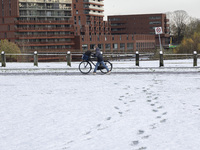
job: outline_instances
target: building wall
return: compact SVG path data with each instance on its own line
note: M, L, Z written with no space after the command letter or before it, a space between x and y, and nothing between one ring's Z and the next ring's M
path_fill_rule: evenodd
M113 23L120 23L119 27L126 30L118 32L121 35L111 35L111 30L110 26L113 21L103 21L104 3L103 5L103 0L86 0L82 1L78 0L65 0L59 1L51 0L47 0L37 3L37 1L17 0L0 0L0 39L7 39L18 44L24 52L33 52L36 50L40 52L65 52L69 50L74 51L83 51L86 49L93 49L93 47L96 43L104 52L133 52L137 50L149 50L155 48L155 35L148 35L147 31L140 33L133 30L131 25L135 21L129 17L124 20L116 20ZM67 8L63 8L66 14L63 16L49 16L48 10L52 11L51 14L57 11L62 11L62 7L58 9L51 5L55 2L66 3ZM147 28L145 19L138 18L138 20L144 20L143 25L145 26L142 28ZM124 16L118 16L122 19L124 19ZM115 25L112 29L118 29ZM140 23L137 27L142 27Z
M15 4L18 3L18 0L0 0L0 27L1 25L0 30L0 39L8 39L10 41L15 42L15 38L14 34L15 30L15 19L18 15L19 14L18 11L18 5Z
M104 13L103 15L104 9L104 4L103 0L86 0L82 1L72 0L73 15L75 31L75 35L99 35L110 34L109 30L109 26L107 22L103 21Z
M74 49L74 33L72 17L71 12L72 8L71 7L72 0L39 0L41 1L33 0L0 0L0 7L2 10L0 16L0 39L7 39L10 41L14 42L19 45L21 49L31 52L37 50L40 52L46 52L67 51L67 49Z
M88 36L76 36L77 39L80 39L80 46L76 48L78 48L83 52L87 50L90 50L94 48L94 45L98 45L103 52L128 52L133 53L136 51L144 52L147 51L154 51L155 49L155 36L153 35L144 35L146 34L140 35L134 34L130 34L128 35L108 35L94 36L96 35Z
M163 31L163 33L161 36L163 45L169 44L169 23L168 25L169 20L166 18L166 14L144 14L142 15L122 15L108 16L108 21L110 22L111 26L111 33L112 35L127 34L148 34L155 35L155 27L162 27ZM158 36L156 36L156 44L159 44Z

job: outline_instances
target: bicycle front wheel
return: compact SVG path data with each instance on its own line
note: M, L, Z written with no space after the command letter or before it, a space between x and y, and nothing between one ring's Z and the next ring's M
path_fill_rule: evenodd
M108 68L110 72L112 69L112 63L111 63L108 61L104 61L105 64ZM106 72L107 74L107 70L104 68L99 70L101 71L101 72L105 74Z
M91 70L92 69L92 65L88 62L86 61L82 61L79 65L79 71L84 74L88 74Z

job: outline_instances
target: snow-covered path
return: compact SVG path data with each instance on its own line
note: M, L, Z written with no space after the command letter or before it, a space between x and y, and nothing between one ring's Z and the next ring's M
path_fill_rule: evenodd
M200 77L198 73L185 74L180 74L119 74L88 76L83 75L63 76L36 76L32 75L26 76L0 76L0 149L3 150L199 150L200 144L200 103L199 99L200 95Z

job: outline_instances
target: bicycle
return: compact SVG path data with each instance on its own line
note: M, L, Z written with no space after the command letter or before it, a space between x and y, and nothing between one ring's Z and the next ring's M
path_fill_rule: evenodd
M83 60L79 65L79 71L84 74L88 74L92 69L92 65L95 67L96 64L93 62L93 59L89 58L88 60ZM113 70L112 69L112 63L107 60L104 61L104 62L107 67L108 67L109 71ZM97 70L99 70L104 74L108 73L107 72L107 71L101 64L99 65ZM94 58L95 62L96 60Z

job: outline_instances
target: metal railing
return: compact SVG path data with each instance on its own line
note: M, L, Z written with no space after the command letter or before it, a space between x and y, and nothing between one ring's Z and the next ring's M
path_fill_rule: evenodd
M11 53L6 54L3 50L1 53L1 61L2 67L6 67L6 56L31 56L34 63L34 66L38 66L38 61L43 59L42 56L58 56L59 57L64 56L66 59L68 65L71 66L72 56L81 58L82 54L81 52L76 52L72 53L69 51L66 53L38 53L36 50L34 53L30 54L9 54ZM139 54L139 53L137 50L135 54L131 53L104 53L104 57L111 58L111 59L113 58L118 59L128 57L135 58L135 65L138 66L139 66L140 58L142 57L151 58L155 56L155 54L153 53L148 53ZM193 67L196 67L197 65L197 63L198 55L196 51L193 52L193 54L163 54L162 50L161 52L160 50L159 57L159 67L164 67L164 57L169 56L184 56L188 57L193 58ZM48 60L50 61L54 59L58 59L59 58L50 57ZM38 56L41 56L41 58L39 59L38 58ZM44 60L46 59L45 57Z

